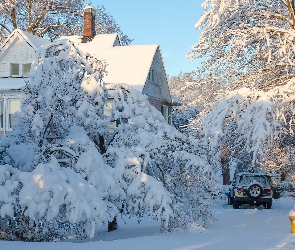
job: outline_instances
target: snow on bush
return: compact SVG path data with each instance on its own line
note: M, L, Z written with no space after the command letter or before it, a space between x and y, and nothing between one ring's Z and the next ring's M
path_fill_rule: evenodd
M187 228L190 223L207 224L212 218L209 208L210 194L214 188L215 180L210 167L198 150L196 141L181 134L167 124L160 112L150 105L146 97L125 85L111 85L106 88L101 82L105 72L105 63L79 51L70 41L62 40L48 45L37 52L29 77L29 81L24 88L25 98L22 103L19 122L14 128L12 134L1 139L0 152L0 187L2 191L0 197L0 225L2 229L0 235L1 239L20 240L62 240L71 237L93 237L98 227L105 226L120 213L141 217L147 215L162 222L162 230L171 230L178 227ZM114 94L111 117L104 116L104 110L108 96L112 93ZM111 133L110 124L115 121L118 125Z
M108 148L106 154L106 158L109 164L123 173L127 184L133 182L137 173L145 173L153 177L162 182L167 191L171 194L173 215L171 213L171 219L163 224L163 228L187 227L192 222L200 222L207 224L211 221L212 216L209 210L210 196L209 188L214 191L215 179L207 162L204 156L201 155L198 146L198 141L188 138L179 132L173 127L164 122L163 116L152 106L148 102L147 97L143 96L136 91L124 85L119 85L113 86L109 85L106 87L115 89L114 102L116 105L116 109L114 113L114 119L120 121L117 131ZM140 207L136 208L132 207L133 211L141 212ZM127 205L124 210L127 214L130 207ZM169 212L170 208L164 208ZM162 191L158 188L158 192Z

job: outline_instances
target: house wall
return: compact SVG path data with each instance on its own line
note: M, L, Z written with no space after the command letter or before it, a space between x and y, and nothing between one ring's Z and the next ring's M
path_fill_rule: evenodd
M172 124L172 113L171 98L164 67L160 51L157 49L146 82L142 93L148 96L148 99L151 105L153 105L156 109L162 113L168 123L168 124Z
M14 42L13 46L11 46L9 50L8 48L1 57L0 60L0 77L10 77L10 65L11 63L20 64L28 64L32 63L34 56L35 52L34 50L27 42L20 38L16 38ZM22 70L22 67L20 67L20 70ZM0 85L1 83L1 78L0 80Z
M20 103L23 96L23 93L19 88L24 85L25 81L23 79L23 65L32 63L35 53L34 49L29 45L26 41L19 37L15 37L11 43L6 46L4 51L0 57L0 138L6 134L10 134L12 130L11 125L15 123L18 118L17 113L20 107ZM19 64L19 78L11 77L11 64Z
M164 68L163 63L159 49L158 48L155 54L154 59L152 64L145 84L142 93L150 97L166 102L171 102L170 92L169 89Z
M160 112L164 115L162 112L162 108L163 106L167 106L168 110L168 113L166 117L164 116L167 122L171 125L172 123L172 108L171 104L164 101L162 101L157 99L151 98L153 97L148 97L148 100L150 103L152 105Z

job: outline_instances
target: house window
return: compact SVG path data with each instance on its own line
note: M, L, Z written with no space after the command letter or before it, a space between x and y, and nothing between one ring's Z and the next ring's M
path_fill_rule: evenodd
M162 106L161 107L161 112L168 124L168 106L164 105Z
M12 62L10 70L11 74L11 76L20 76L20 72L19 71L20 69L19 64L13 64Z
M31 66L31 64L30 63L26 64L21 64L11 63L10 66L10 74L12 77L16 77L27 76L30 70Z
M168 124L171 125L172 125L172 107L170 107L172 106L168 107Z
M106 103L104 107L104 115L109 119L111 119L112 114L113 110L112 111L113 107L113 100L112 98L108 98ZM114 132L114 131L116 127L116 121L111 121L110 123L109 132Z
M4 127L4 100L0 100L0 129L3 129Z
M18 113L20 109L20 100L18 99L9 99L8 102L8 107L9 113L8 111L9 117L9 129L11 129L12 128L14 124L18 122Z
M104 107L104 114L108 119L112 119L113 112L114 112L113 108L113 104L114 100L113 98L108 98L106 103ZM117 119L115 120L111 120L110 122L110 126L109 130L110 132L114 132L115 128L119 126L121 122L121 119ZM122 112L122 108L120 108L116 111Z
M31 66L31 64L23 64L23 76L27 76L30 70Z
M112 113L112 111L113 99L107 99L107 102L105 103L104 110L104 115L108 117L111 117Z
M154 81L154 69L152 69L149 71L148 78L148 79Z
M18 114L20 109L21 101L22 96L3 96L3 97L0 101L0 131L4 131L5 135L7 131L11 131L14 124L15 124L19 121Z

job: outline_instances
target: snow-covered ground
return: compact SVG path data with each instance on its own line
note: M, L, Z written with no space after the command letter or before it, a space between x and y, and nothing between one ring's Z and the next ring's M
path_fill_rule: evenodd
M224 249L228 250L233 249L269 249L273 250L290 249L295 249L295 234L291 234L291 229L288 214L295 204L295 198L288 197L274 200L272 210L244 207L241 209L235 210L225 202L222 204L214 206L213 212L217 220L214 225L208 229L200 231L164 233L159 233L159 226L158 222L144 221L139 225L135 220L126 220L126 224L119 220L120 227L116 232L108 233L86 242L38 243L12 242L0 241L0 249L21 250L47 250L51 249L58 250L78 250L82 249L93 250L101 249L108 250L120 249L153 250L183 250L204 249L217 250Z

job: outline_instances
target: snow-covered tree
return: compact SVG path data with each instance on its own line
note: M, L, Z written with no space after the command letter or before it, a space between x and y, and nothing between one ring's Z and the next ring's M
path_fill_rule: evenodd
M272 172L291 165L290 152L294 146L294 103L295 97L294 80L290 80L288 84L274 88L268 91L246 88L241 88L237 90L228 92L226 96L213 106L209 111L205 109L200 114L192 123L190 128L192 133L203 138L203 145L207 145L209 151L212 158L211 161L216 165L220 164L222 149L225 146L232 156L243 162L244 166L251 168L252 166L258 170L264 170ZM278 152L274 155L270 153Z
M163 230L171 230L177 227L185 228L194 223L206 224L213 219L209 209L210 197L215 188L215 179L205 158L196 146L198 141L186 137L167 124L160 112L150 105L146 97L124 85L105 86L101 80L105 73L105 63L79 51L70 41L61 40L43 47L37 52L29 77L29 81L24 88L25 98L22 103L18 124L14 128L12 134L1 139L0 150L0 212L1 238L6 239L33 240L61 240L73 235L77 237L93 237L96 229L101 226L106 226L119 212L140 218L145 215L161 221ZM112 111L110 116L104 115L107 98L113 98ZM110 133L110 124L115 121L119 125Z
M0 167L4 176L1 183L4 192L0 202L1 214L4 221L1 228L9 221L11 226L15 231L11 235L11 239L15 238L25 240L48 240L61 239L71 234L75 234L81 237L93 237L96 227L107 224L119 212L115 202L124 199L125 194L115 177L114 169L106 164L95 143L100 134L104 131L108 123L103 117L103 108L106 98L104 89L101 85L101 80L104 74L105 67L104 63L82 53L71 44L63 40L49 45L38 52L33 64L29 81L24 89L25 95L20 114L20 121L15 127L13 133L1 141L2 148L1 161L14 167L14 175L9 179L10 166L6 165ZM13 181L14 188L7 189L7 177L9 182Z
M133 211L140 214L145 212L134 200L133 195L139 195L140 188L132 184L135 178L139 178L137 173L141 173L147 176L151 176L162 182L166 190L171 194L172 204L172 208L174 215L170 220L164 219L170 229L177 227L185 227L192 223L201 219L205 225L209 223L213 216L209 213L210 196L210 192L217 188L215 185L215 175L211 172L211 168L207 163L204 153L198 147L198 142L191 138L186 137L171 126L164 122L163 117L154 107L149 104L146 96L143 96L136 91L128 88L128 86L120 85L122 86L107 86L116 89L114 99L115 109L113 119L121 121L115 132L116 134L112 140L105 155L109 164L121 172L125 171L124 178L128 186L126 204L123 211L127 213ZM163 208L153 201L146 206L153 206L153 210L160 212ZM145 203L150 201L140 194ZM157 199L162 199L159 195ZM157 194L151 194L155 197Z
M6 0L1 2L0 9L0 42L4 40L13 30L18 28L38 36L48 38L53 41L63 35L81 35L83 27L83 9L85 2L84 0L73 0L69 1L61 0ZM132 41L128 36L123 33L120 27L113 18L106 10L104 6L98 6L96 9L96 25L95 29L97 34L104 33L119 33L123 44L128 44Z
M272 1L266 0L227 1L223 0L207 0L203 2L204 13L195 27L202 30L199 42L191 48L188 56L192 58L200 57L205 58L201 68L197 70L197 74L209 74L215 77L211 85L217 99L207 104L205 108L189 126L189 132L194 133L197 137L204 138L204 146L208 147L211 157L210 162L220 166L223 147L233 156L242 161L245 166L249 167L256 164L256 168L263 168L269 171L273 171L279 168L284 168L290 164L290 153L294 145L293 127L294 79L294 57L295 53L294 40L295 36L294 1L288 0L276 0ZM276 156L278 165L274 163L272 152L282 152Z
M176 77L172 77L168 78L169 87L172 94L182 101L182 105L174 108L172 114L173 118L172 120L174 126L184 132L186 131L181 128L185 128L189 123L191 119L194 119L199 112L206 107L215 102L213 101L224 92L221 83L218 87L215 82L217 78L210 75L205 76L203 75L196 75L195 72L181 74Z
M243 1L229 0L205 0L202 5L205 11L202 17L196 25L196 28L202 29L199 42L191 48L188 56L192 58L201 57L205 60L199 72L210 72L215 76L217 76L229 85L227 88L235 89L241 87L254 87L267 90L275 86L284 84L294 77L294 54L295 50L294 43L295 32L294 5L294 1L290 0L247 0Z

